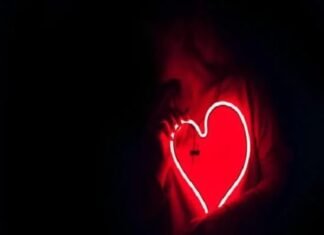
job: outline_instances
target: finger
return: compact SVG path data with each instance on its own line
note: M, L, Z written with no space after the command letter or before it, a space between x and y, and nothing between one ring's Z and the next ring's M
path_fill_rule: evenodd
M184 120L188 120L189 118L187 109L183 111L180 111L178 110L174 112L176 116L177 122L177 123L181 124L181 121Z
M181 125L181 121L183 118L183 116L180 111L175 111L174 114L174 116L176 124L178 124L178 126Z
M168 120L165 119L161 121L161 130L164 135L169 136L170 134L170 129L171 131L170 125Z
M170 122L171 132L173 132L176 128L177 130L178 125L179 127L178 121L175 115L170 115Z
M162 130L167 136L171 136L170 135L175 129L175 128L177 124L178 126L177 121L174 115L168 115L167 117L162 120L162 122L161 122L163 127Z
M180 116L174 115L172 115L171 117L170 115L171 125L173 131L177 129L181 123L180 120Z

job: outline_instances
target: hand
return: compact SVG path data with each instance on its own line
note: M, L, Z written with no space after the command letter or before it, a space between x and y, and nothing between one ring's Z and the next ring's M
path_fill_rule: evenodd
M169 116L161 121L161 127L158 133L158 137L162 152L163 160L162 158L162 162L158 175L158 179L162 186L163 185L165 181L166 175L170 166L171 166L172 161L170 153L170 146L169 146L172 132L173 133L175 133L176 129L181 125L181 120L182 120L188 117L185 115L180 115L180 112L177 112L173 111Z
M164 118L161 122L161 126L162 126L161 130L161 134L163 134L168 137L170 137L173 132L181 125L181 120L184 120L188 119L186 113L182 113L176 110L171 110L168 116Z

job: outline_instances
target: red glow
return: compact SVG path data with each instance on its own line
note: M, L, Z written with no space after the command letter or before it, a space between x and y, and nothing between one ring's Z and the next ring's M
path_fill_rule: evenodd
M241 181L247 169L251 150L250 141L250 137L247 124L244 116L238 107L229 102L223 101L219 101L210 106L205 115L203 131L200 128L193 120L182 120L180 126L175 125L175 131L171 133L170 146L171 156L176 167L184 180L190 188L199 202L205 214L211 210L224 205ZM188 145L181 146L181 139L186 131L182 131L187 128L193 128L199 136L198 140L203 152L202 155L194 158L188 154L190 150ZM192 160L196 161L195 166L190 164ZM209 121L214 125L208 126Z

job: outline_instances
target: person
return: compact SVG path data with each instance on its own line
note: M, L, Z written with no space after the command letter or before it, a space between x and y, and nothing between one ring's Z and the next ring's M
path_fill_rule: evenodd
M151 164L154 186L155 193L151 194L152 200L148 210L149 217L164 221L162 227L165 234L243 234L243 230L256 235L259 227L254 225L262 222L261 215L265 215L279 196L285 185L291 155L279 131L279 125L268 93L263 83L253 78L252 73L246 72L234 63L234 58L223 45L216 29L208 18L198 17L192 17L188 19L181 19L168 25L164 30L157 30L156 45L156 55L158 67L159 83L163 88L158 95L160 102L156 104L156 108L151 117L150 128L152 135L158 144L153 146L147 142L145 149L149 145L153 151L158 152L159 159ZM226 158L228 149L218 150L213 148L222 148L222 144L218 144L215 138L206 139L211 143L205 144L199 143L197 131L189 126L184 126L182 121L190 119L195 121L199 127L203 129L203 122L207 110L217 101L226 101L236 106L242 113L247 125L250 143L250 153L246 170L243 176L229 198L222 206L218 206L224 192L217 194L226 176L222 170L231 171L231 167L235 167L234 158L230 159L230 165L219 166L212 160L208 162L203 170L199 165L199 159L212 159ZM194 160L187 162L185 172L189 174L189 169L200 169L197 174L203 171L218 172L203 184L215 195L209 197L208 214L204 213L194 192L179 170L170 149L170 141L180 125L184 127L175 137L175 148L189 149L191 152L185 156ZM217 115L211 115L208 126L217 125L216 120L234 120L233 112L219 109L219 114L226 118L217 119ZM234 142L233 149L241 148L243 152L247 150L234 144L243 145L242 138ZM228 128L233 124L229 123L223 128ZM235 139L235 136L224 137L223 138ZM237 130L235 135L244 132ZM197 146L192 146L195 141ZM223 133L228 133L222 129Z

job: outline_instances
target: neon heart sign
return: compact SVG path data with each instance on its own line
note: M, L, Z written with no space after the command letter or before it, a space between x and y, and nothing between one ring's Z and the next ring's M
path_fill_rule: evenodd
M216 109L223 106L229 108L235 112L239 118L240 122L243 126L246 146L245 156L243 165L238 175L227 191L218 204L218 208L222 207L233 193L241 181L245 174L247 169L250 157L251 146L250 141L250 137L247 124L244 116L238 107L231 103L226 101L219 101L211 105L205 114L203 132L199 127L196 122L190 119L188 120L181 120L181 125L175 125L174 130L171 134L171 138L169 144L172 158L175 165L177 169L182 177L194 194L206 215L209 212L208 207L204 199L199 191L181 165L176 154L174 141L176 137L176 132L181 128L183 124L187 124L192 126L196 131L201 138L206 138L208 135L208 122L210 114Z

